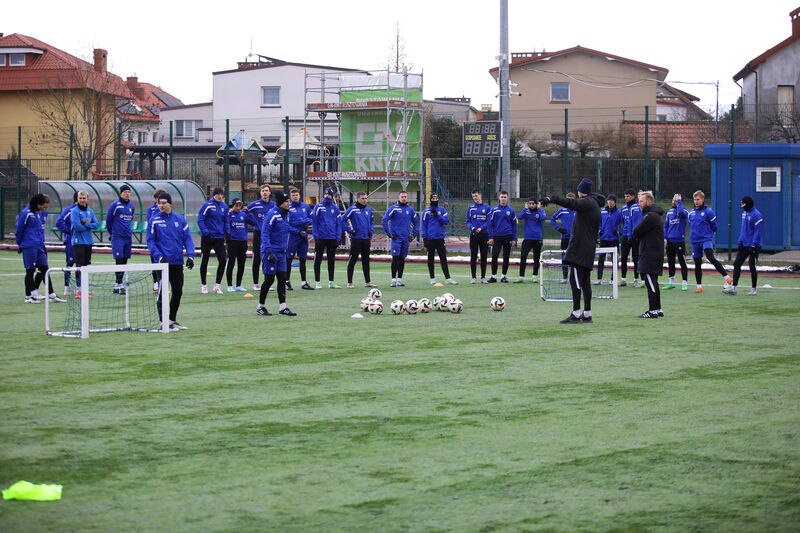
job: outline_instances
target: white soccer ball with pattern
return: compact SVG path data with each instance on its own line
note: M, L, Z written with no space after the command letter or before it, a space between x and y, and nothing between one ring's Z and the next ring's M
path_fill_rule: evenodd
M419 311L419 305L417 301L412 299L408 300L405 304L405 309L408 314L417 314Z
M361 303L360 304L361 308L363 311L367 311L370 303L373 301L371 298L367 297L361 299Z
M374 300L378 300L382 297L382 292L377 288L372 288L368 293L368 297Z
M404 311L404 302L401 300L393 300L390 305L390 309L391 313L395 315L399 315L403 313Z
M456 299L454 295L450 293L446 293L442 295L442 298L445 304L449 305L449 303Z
M383 303L377 300L373 300L369 305L368 307L368 311L372 314L381 314L383 311Z
M504 309L505 305L505 301L502 297L496 296L491 299L490 304L491 309L495 311L501 311Z
M431 301L427 298L423 298L418 301L419 309L420 313L427 313L431 311L432 305Z
M451 313L455 313L457 314L462 312L463 308L463 303L460 299L455 299L448 304L448 308Z
M435 297L432 303L433 305L433 309L437 310L438 311L442 311L443 304L444 304L443 300L440 296L436 296L438 297Z

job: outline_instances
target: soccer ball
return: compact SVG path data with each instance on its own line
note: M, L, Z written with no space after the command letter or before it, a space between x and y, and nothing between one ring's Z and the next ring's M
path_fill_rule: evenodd
M368 297L366 297L361 299L361 303L360 304L361 308L363 311L367 311L369 306L373 301L374 300Z
M504 309L505 305L505 301L502 297L496 296L491 299L490 304L491 309L495 311L501 311Z
M438 296L434 298L433 303L433 308L438 311L442 311L444 302L440 296Z
M381 298L382 294L382 292L377 288L373 288L368 292L368 297L374 300L377 300Z
M419 310L419 306L417 301L412 299L413 300L408 300L405 304L405 308L407 313L410 314L417 314Z
M460 299L455 299L448 304L448 308L451 313L455 313L457 314L462 312L463 308L463 303Z
M431 305L432 307L431 301L427 298L423 298L418 301L419 309L420 313L427 313L431 311Z
M456 299L454 295L450 293L446 293L441 296L441 299L442 297L444 304L448 304L454 300Z
M383 311L383 303L377 300L373 300L369 305L368 307L368 311L372 314L381 314Z
M403 301L399 300L395 300L391 302L390 307L391 313L395 315L399 315L403 313L404 311L404 305Z

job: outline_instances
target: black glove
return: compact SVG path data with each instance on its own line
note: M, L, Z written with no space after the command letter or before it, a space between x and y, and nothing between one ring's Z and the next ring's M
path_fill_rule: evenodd
M546 196L541 199L540 200L540 204L543 206L541 207L545 207L551 202L551 198L548 196Z
M618 231L616 230L613 231L613 236L618 237L619 235Z
M567 234L567 230L563 228L559 228L558 231L559 233L563 235Z
M168 259L167 261L166 257L162 256L159 260L159 263L168 263Z
M230 240L230 235L228 232L225 236L224 241L226 245L229 244Z
M439 216L438 209L432 209L431 212L432 215L435 216Z
M423 247L428 248L428 239L424 239L424 238L422 239Z
M193 258L189 257L187 257L186 262L186 266L190 271L194 266L194 262Z
M299 233L300 236L304 238L306 238L308 234L307 233L306 231L302 230Z
M19 254L23 253L22 252L22 249L18 247L17 252Z
M271 263L269 264L274 264L276 263L276 259L274 254L271 252L270 251L267 255L267 262Z
M368 237L371 238L372 238L373 234L373 232L368 232Z
M762 248L761 246L755 246L754 248L755 254L760 254L760 252Z
M390 239L392 240L396 240L397 238L398 237L394 234L387 234Z

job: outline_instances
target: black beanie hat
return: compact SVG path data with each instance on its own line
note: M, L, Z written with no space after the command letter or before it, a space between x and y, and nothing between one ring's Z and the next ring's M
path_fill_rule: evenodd
M754 202L751 196L746 195L741 198L741 203L744 204L744 209L747 211L751 210L754 206Z
M578 192L588 195L592 193L592 180L587 178L582 179L577 188Z
M289 199L289 195L288 197L283 191L276 191L273 196L274 198L275 205L279 207L287 200Z
M126 184L123 184L120 188L119 190L120 194L125 191L131 191L131 187Z

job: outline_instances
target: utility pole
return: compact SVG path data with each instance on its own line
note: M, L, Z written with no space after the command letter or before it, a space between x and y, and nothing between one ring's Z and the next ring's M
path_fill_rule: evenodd
M509 70L508 13L508 0L500 0L500 40L499 73L500 117L502 129L501 151L500 190L510 190L510 110L509 93L510 89Z

